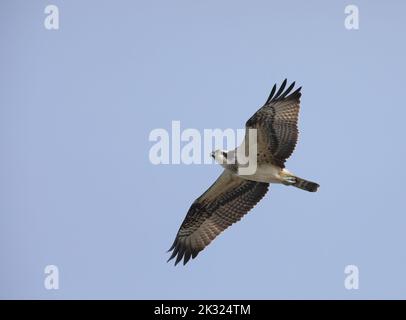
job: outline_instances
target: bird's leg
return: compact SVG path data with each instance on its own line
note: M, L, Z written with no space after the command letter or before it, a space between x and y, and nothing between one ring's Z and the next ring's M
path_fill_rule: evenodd
M297 181L295 176L287 170L285 169L284 169L280 172L280 176L282 180L282 183L286 185L292 185L296 183Z

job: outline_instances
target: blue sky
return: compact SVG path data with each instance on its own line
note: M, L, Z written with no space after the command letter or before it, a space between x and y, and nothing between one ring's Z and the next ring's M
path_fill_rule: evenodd
M205 299L335 298L342 299L377 298L406 298L405 193L404 88L406 46L403 39L405 2L399 1L248 1L9 1L0 3L0 298L64 298ZM221 171L219 165L152 165L149 160L149 133L156 128L170 129L172 120L180 120L182 128L242 128L245 122L266 99L273 84L286 78L302 86L299 144L286 166L298 175L321 183L320 191L314 194L274 184L265 198L240 222L229 229L185 267L166 264L168 249L191 203L211 184ZM60 13L60 30L46 30L44 8L50 4L58 5ZM346 30L344 8L349 4L358 5L360 17L359 30ZM359 290L347 290L344 286L344 267L352 264L359 268ZM55 264L59 270L59 290L45 290L44 267Z

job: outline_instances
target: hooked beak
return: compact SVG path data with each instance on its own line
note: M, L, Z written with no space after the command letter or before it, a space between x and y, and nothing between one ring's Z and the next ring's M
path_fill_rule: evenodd
M215 152L213 152L215 151L211 152L211 156L214 160L215 158Z

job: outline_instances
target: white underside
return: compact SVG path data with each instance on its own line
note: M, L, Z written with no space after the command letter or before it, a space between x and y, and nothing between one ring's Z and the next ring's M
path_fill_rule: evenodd
M289 173L288 171L279 167L269 164L265 164L267 165L262 165L258 166L256 172L252 175L239 175L241 178L253 181L263 182L270 183L281 183L283 182L283 178L281 174L285 173Z
M254 174L247 175L247 171L242 170L241 175L239 172L233 173L244 179L254 181L269 183L282 183L286 182L286 176L293 175L287 170L271 164L262 164L257 166ZM216 150L215 155L216 160L227 170L227 164L226 166L227 160L223 156L221 150ZM248 163L257 163L257 158L253 159L250 159ZM227 154L230 158L231 153Z

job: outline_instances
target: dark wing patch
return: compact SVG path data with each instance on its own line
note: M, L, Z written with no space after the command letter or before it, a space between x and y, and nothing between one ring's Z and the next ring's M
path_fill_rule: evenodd
M238 221L261 200L268 190L269 184L241 179L225 170L211 187L200 197L193 202L178 232L174 242L169 251L173 251L168 261L176 257L175 266L183 259L183 264L186 264L191 258L195 258L199 252L212 242L218 235L232 224Z
M257 129L258 151L260 155L257 161L269 161L283 168L286 160L292 153L296 145L298 137L298 129L297 125L300 103L301 91L301 87L291 93L295 83L294 81L285 91L287 80L285 79L277 92L276 84L272 89L270 94L264 106L259 109L246 123L246 137L247 139L248 129Z

